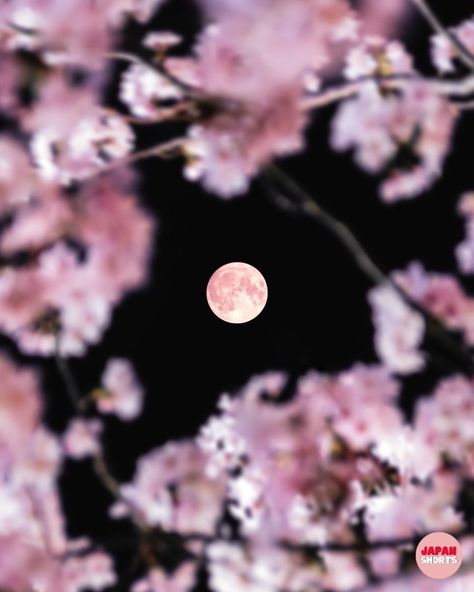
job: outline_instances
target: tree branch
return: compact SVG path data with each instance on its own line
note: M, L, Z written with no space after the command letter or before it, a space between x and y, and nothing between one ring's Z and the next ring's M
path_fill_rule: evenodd
M374 261L349 227L318 205L314 199L290 177L275 165L270 165L264 173L265 186L275 205L281 209L304 215L314 220L326 228L346 249L362 273L375 285L388 285L393 289L414 309L424 317L427 337L446 351L461 369L471 377L474 373L474 359L468 348L454 339L451 333L444 325L442 321L413 300L396 284L382 270Z
M123 158L112 161L105 166L98 169L96 174L98 175L109 172L122 166L127 166L146 159L155 157L165 159L173 158L177 155L181 154L181 149L186 138L176 138L171 140L130 154Z
M384 283L391 284L391 281L375 263L349 228L317 204L311 196L307 193L290 177L275 165L270 165L267 169L265 173L268 178L277 192L279 192L279 186L283 191L282 197L291 196L293 202L302 213L316 220L320 223L335 236L352 256L360 269L373 283L378 284ZM291 201L288 205L291 207Z
M337 83L310 96L303 99L301 107L305 110L311 110L331 105L340 101L346 99L356 96L364 84L371 81L378 83L383 90L397 90L402 89L415 82L422 82L433 89L433 91L447 98L455 98L462 99L468 97L474 93L474 75L468 75L458 80L444 80L428 78L418 75L399 75L376 77L378 76L365 76L353 81L345 81ZM463 104L452 101L453 105L458 106L462 109Z

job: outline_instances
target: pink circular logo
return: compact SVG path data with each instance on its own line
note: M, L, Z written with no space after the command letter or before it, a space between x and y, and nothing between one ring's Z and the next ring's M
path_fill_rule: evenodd
M436 579L442 579L450 577L458 571L462 562L462 553L461 546L457 539L445 532L434 532L424 537L419 543L416 550L416 561L419 568L426 576Z

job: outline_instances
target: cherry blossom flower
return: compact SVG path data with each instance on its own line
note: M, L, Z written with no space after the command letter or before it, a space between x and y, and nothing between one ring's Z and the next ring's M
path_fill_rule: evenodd
M331 530L336 527L340 538L350 538L350 531L334 524L333 516L344 516L349 520L355 506L356 491L351 484L358 483L365 492L385 481L384 469L375 457L368 453L369 447L399 431L402 424L400 413L391 405L398 388L384 370L358 367L333 379L317 374L310 374L301 380L295 397L287 404L277 406L261 398L270 375L249 383L235 400L221 404L221 414L207 423L201 431L199 442L209 455L211 475L217 474L227 462L227 469L222 476L233 475L227 482L227 494L230 501L230 510L245 531L255 537L288 538L323 541L330 537Z
M70 557L63 561L61 557L71 550L84 549L84 541L68 541L61 503L57 488L57 480L61 466L62 454L57 438L38 422L41 408L36 377L31 370L17 368L3 356L0 361L2 376L2 386L0 390L0 511L0 586L13 592L21 592L25 589L43 591L54 589L60 592L78 592L85 589L102 590L115 582L115 576L110 558L104 553L85 554L80 557ZM8 452L7 445L15 447Z
M461 515L454 510L455 497L444 498L437 493L436 480L433 487L406 485L392 492L388 492L367 498L364 505L366 522L369 540L373 541L388 538L387 533L394 538L410 538L416 533L422 533L436 530L447 531L456 531L463 527L463 521ZM457 493L457 488L453 493Z
M375 348L379 356L392 371L404 374L410 373L421 369L424 364L424 359L418 348L423 340L424 332L424 321L420 314L416 312L406 304L396 290L389 286L380 286L371 290L369 294L369 301L372 307L374 324L376 329L375 340Z
M8 53L0 51L0 66L2 73L2 79L0 83L0 111L6 114L15 113L19 106L18 90L21 84L21 69L19 63L11 59L11 57Z
M349 553L345 554L325 552L322 557L327 572L322 579L324 584L328 589L332 589L340 591L351 590L363 586L366 582L366 575L357 560L356 555Z
M449 103L422 83L413 83L406 86L397 95L391 94L384 96L374 82L370 81L362 86L357 97L344 103L340 106L333 122L331 144L334 149L340 151L355 148L355 161L359 166L372 173L382 172L385 167L396 161L397 156L402 148L409 149L416 161L406 169L398 168L394 164L387 179L383 182L380 190L382 199L387 202L414 197L428 188L440 175L445 157L450 146L451 137L456 118L456 113Z
M55 483L61 467L62 456L60 446L56 437L42 426L37 428L31 437L31 440L20 465L17 468L16 478L25 486L43 489L51 488Z
M459 202L458 209L459 213L465 217L466 221L466 236L463 242L456 247L456 254L458 265L461 271L466 274L474 273L474 193L466 193Z
M150 33L145 37L143 41L143 45L148 48L160 52L165 51L178 45L182 42L182 37L176 33L171 31L159 31Z
M194 585L196 574L196 566L192 563L186 562L176 569L172 575L166 574L161 568L154 568L149 571L145 578L136 582L132 587L131 592L188 592Z
M217 113L205 121L191 126L184 150L189 162L184 175L190 180L201 180L206 189L224 198L245 192L252 178L273 158L299 152L304 146L303 131L308 119L300 105L304 87L304 78L308 71L317 71L329 61L329 45L354 36L352 13L345 2L338 0L330 11L325 3L318 0L296 3L285 0L272 4L269 11L267 0L242 6L229 2L216 4L212 2L205 3L215 22L202 33L194 50L197 89L215 101ZM290 44L293 48L291 61L286 58L286 49Z
M99 55L105 51L111 41L110 34L106 26L106 22L91 4L79 11L79 3L74 1L74 6L70 4L67 8L58 0L32 0L28 2L17 3L5 5L0 13L0 21L4 27L10 30L10 34L5 37L5 48L11 50L19 49L42 53L45 59L55 63L59 61L78 60L85 62L92 57L96 59ZM70 10L75 10L77 18L70 20Z
M303 151L311 115L307 109L341 101L332 124L331 143L336 151L352 150L358 166L383 178L379 194L386 203L413 197L429 188L440 176L455 124L463 110L453 102L466 97L472 80L456 74L456 49L445 34L432 37L432 61L441 74L453 74L450 80L426 81L414 67L415 58L393 34L407 2L363 0L355 11L348 0L197 0L205 23L191 43L191 51L170 55L183 39L172 31L156 31L151 20L165 0L17 0L0 5L0 112L5 128L0 138L0 332L14 341L20 355L55 356L69 389L77 389L64 357L84 355L90 345L99 343L120 301L147 282L156 223L135 195L140 184L130 163L159 149L134 153L134 125L177 120L184 130L178 139L186 177L223 199L247 192L254 178L273 160ZM114 496L109 517L132 520L136 531L125 554L147 560L133 575L132 592L189 592L206 572L211 592L349 592L365 589L375 592L458 592L474 587L472 574L466 571L441 584L404 571L408 545L396 545L392 539L415 541L426 532L445 529L461 536L466 559L474 557L474 539L459 534L472 526L466 505L474 475L473 379L456 375L442 379L421 397L414 397L411 416L399 402L403 375L425 368L420 346L428 326L409 301L414 301L450 329L461 332L468 347L474 345L474 300L453 275L426 272L418 262L391 275L405 298L388 282L369 291L379 365L356 364L332 374L312 369L299 378L280 370L253 376L239 390L221 395L215 411L192 438L165 443L138 458L133 478L122 484L101 455L102 420L79 414L69 418L65 432L59 437L48 423L53 400L45 390L46 419L38 374L0 354L0 589L12 592L82 592L120 586L113 543L86 536L70 540L67 491L61 478L67 459L94 457L97 476ZM128 422L142 413L144 394L129 360L112 357L84 402ZM460 271L474 271L474 197L466 193L458 207L466 222L466 239L455 249ZM140 22L143 39L137 39L149 62L118 49L128 19ZM450 30L468 50L474 51L474 22L471 18ZM117 84L110 85L113 61L127 62ZM112 90L130 115L109 107ZM333 88L332 79L347 79Z
M102 423L98 420L89 420L75 419L70 424L63 438L63 446L65 454L70 457L79 460L96 454L100 451L101 447L99 440L102 430Z
M24 1L5 4L0 11L0 22L4 31L2 38L2 48L12 51L17 50L25 50L38 53L53 66L66 63L80 63L89 67L99 67L106 51L114 41L114 30L122 26L126 16L132 15L142 23L148 21L164 0L106 0L84 4L81 0L72 0L67 5L60 0L26 0ZM76 15L74 19L70 19L72 14Z
M440 73L449 73L455 71L455 65L454 61L456 57L456 51L449 39L446 35L439 33L431 37L431 55L433 63ZM468 51L474 52L474 17L463 22L457 26L450 29L451 33L455 35Z
M415 421L416 428L426 445L434 448L440 460L444 454L454 461L460 462L466 469L471 477L474 473L474 440L472 431L469 427L474 411L474 403L473 399L474 385L462 377L455 377L444 380L440 383L431 398L421 400L417 403Z
M52 585L55 580L56 571L45 551L36 545L20 539L20 537L12 536L5 537L0 535L0 586L13 592L20 592L26 589L30 589L33 582L38 581Z
M390 549L378 549L371 552L369 557L371 568L374 574L379 577L388 577L393 576L398 573L400 562L400 554L398 550Z
M31 199L34 185L30 169L30 164L28 155L21 145L7 136L3 136L0 140L0 210L1 214L11 211L17 207L28 203Z
M128 155L133 146L133 132L120 116L112 111L100 108L95 105L95 95L88 90L79 91L69 87L60 79L54 79L43 88L41 100L27 121L28 130L32 132L31 153L44 179L66 185L75 180L82 180L92 176L102 169L107 167L111 161L122 159Z
M137 117L147 119L159 119L160 115L160 108L159 103L167 101L176 101L184 97L181 89L171 82L158 72L145 65L138 64L134 64L127 69L122 76L119 95L121 100L129 109L131 113Z
M250 181L268 161L272 149L274 157L300 151L303 147L302 132L307 119L299 107L294 92L276 94L272 99L274 108L270 110L266 105L254 105L252 112L235 117L232 113L216 117L212 125L204 126L199 124L191 126L184 149L188 162L185 171L185 176L189 181L201 180L208 190L226 198L243 193L248 189Z
M370 36L363 39L363 43L352 48L348 53L346 57L346 65L344 72L347 79L353 80L367 76L375 76L373 75L385 76L397 74L410 74L414 71L411 57L401 43L397 41L386 41L382 38L374 36Z
M114 4L118 4L117 9L120 8L124 13L133 15L136 20L141 23L146 23L156 13L166 0L122 0L118 3L114 3L113 0L109 3L113 8Z
M285 589L297 592L294 583L311 583L307 573L305 579L300 570L296 569L297 565L287 554L274 548L258 547L246 553L237 545L224 542L212 543L208 550L210 580L209 584L212 592L230 592L237 589L247 592L275 592L285 586ZM314 589L314 586L318 573L314 567L306 570L308 572L312 571L313 579L311 588L307 586L303 589Z
M103 375L102 382L103 389L97 392L97 407L103 413L114 413L123 420L128 421L136 418L141 412L143 404L143 391L136 378L131 364L127 360L121 359L111 359L108 362Z
M42 405L39 391L39 387L36 375L30 370L17 368L3 354L0 358L0 371L2 378L0 389L0 467L4 471L3 463L10 459L23 456L27 451L35 430L39 423Z
M223 494L222 486L219 480L204 476L205 456L192 441L184 441L170 444L151 452L139 459L134 481L121 487L121 494L126 503L148 524L152 526L158 525L165 530L170 530L183 533L196 533L211 534L219 517Z
M66 561L62 567L62 571L61 575L65 583L65 591L70 592L78 592L85 589L96 590L102 590L115 584L117 581L112 560L105 552L95 552L82 557L74 557Z
M457 280L452 276L445 274L426 272L420 263L414 261L405 272L398 272L394 273L394 279L411 298L441 320L450 329L462 331L466 340L470 344L474 343L474 332L473 328L474 316L474 300L465 294Z
M359 15L361 28L367 33L381 35L387 38L398 34L399 28L403 18L405 17L410 8L409 3L404 0L386 0L382 3L377 0L362 0Z

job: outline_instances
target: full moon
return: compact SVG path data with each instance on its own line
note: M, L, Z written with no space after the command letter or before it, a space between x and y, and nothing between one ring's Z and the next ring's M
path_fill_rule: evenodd
M238 262L233 262L224 265L216 270L211 277L207 286L207 300L210 307L216 316L227 322L236 324L245 323L257 317L263 310L267 301L268 295L267 285L263 276L256 268L246 263Z

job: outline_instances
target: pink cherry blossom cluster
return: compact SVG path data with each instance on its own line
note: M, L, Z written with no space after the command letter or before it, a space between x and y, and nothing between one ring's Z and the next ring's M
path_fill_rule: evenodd
M413 401L411 418L402 410L402 376L427 369L430 359L425 342L435 322L448 341L456 331L464 355L471 359L474 342L474 300L452 274L426 271L419 261L386 277L377 270L352 234L290 183L283 187L298 198L291 206L323 222L339 237L376 285L367 294L375 329L374 347L379 364L359 364L333 375L312 370L296 379L279 370L252 377L237 393L221 395L216 411L192 437L155 447L137 459L134 476L121 483L107 466L107 418L135 421L145 406L144 391L127 358L109 358L94 388L82 393L69 369L67 357L83 355L101 339L123 297L147 283L156 222L140 203L133 162L143 157L183 156L185 177L224 199L245 193L253 180L277 159L304 151L313 111L337 104L329 138L334 151L352 150L357 166L381 177L380 195L385 203L413 197L427 190L441 174L456 124L474 92L474 76L458 68L461 59L474 70L474 23L471 18L446 31L426 9L437 30L431 39L432 62L442 76L433 79L420 71L389 21L405 9L403 0L382 3L366 0L357 12L347 0L198 0L204 24L188 54L172 55L182 42L178 32L147 29L143 39L143 57L120 52L121 34L130 19L147 25L163 0L11 0L0 5L0 247L0 331L16 345L18 356L54 357L75 411L60 434L52 432L44 418L46 397L38 373L0 354L0 589L10 592L80 592L125 586L113 550L92 537L70 538L61 482L67 462L87 462L113 499L106 519L132 522L131 555L138 553L139 573L132 574L130 592L191 592L205 573L211 592L398 592L405 590L456 592L473 588L474 535L469 505L474 479L474 375L452 374ZM446 583L437 584L412 574L414 545L424 533L436 530L452 531L462 542L467 569ZM474 197L467 192L458 205L467 230L455 253L461 273L474 272ZM183 136L141 151L135 150L136 127L170 121L185 122ZM106 103L113 64L122 63L117 92L123 111Z
M86 589L101 590L113 584L116 578L112 560L105 552L91 549L89 540L70 540L67 535L65 519L62 510L57 481L64 462L61 441L41 424L43 402L39 390L38 378L33 371L17 367L3 355L0 359L1 380L0 392L0 588L17 592L22 590L74 592Z
M410 306L410 300L420 306L450 330L461 333L466 343L470 346L474 345L474 299L466 293L459 281L451 275L439 273L428 273L420 262L412 262L405 271L393 272L394 285L378 286L370 291L368 298L372 308L375 331L374 343L377 354L387 367L397 374L407 374L418 371L425 366L425 357L421 349L422 343L426 333L426 323L421 313ZM461 267L469 274L468 261L470 243L469 235L465 242L458 246L456 252ZM469 202L469 195L461 203L464 212Z
M208 190L225 198L246 192L252 179L273 158L301 151L305 145L303 133L309 118L302 105L306 77L317 72L331 62L331 54L356 37L357 21L346 0L334 0L329 4L324 0L297 0L297 2L259 0L255 2L204 2L211 22L201 33L189 58L166 58L162 65L175 81L137 65L132 65L124 75L121 96L133 114L145 118L154 117L158 120L169 113L168 101L184 104L194 97L196 101L196 122L189 126L183 148L186 158L185 175L188 180L200 180ZM288 47L292 47L292 58L288 59ZM165 101L166 108L156 106Z
M110 320L113 305L120 301L124 293L142 284L146 277L153 225L150 219L138 206L132 193L124 188L124 179L108 176L88 182L73 196L64 195L56 186L44 185L40 182L18 197L14 206L5 205L6 212L14 218L0 238L0 248L5 261L0 278L0 326L2 331L12 337L24 352L48 355L58 350L65 355L82 355L89 344L97 343ZM8 188L26 173L20 169L11 173L11 177L2 189L11 199L14 195ZM6 154L15 154L19 148L8 140L2 147ZM23 254L23 262L17 263L17 254Z
M388 286L377 286L370 291L368 298L373 310L373 319L376 330L374 338L374 344L378 355L388 368L400 374L410 373L421 369L424 365L424 359L420 349L425 329L425 322L421 315L408 305L394 287Z
M140 22L147 22L164 0L104 0L84 3L80 0L73 0L66 3L59 0L16 0L4 4L0 11L0 47L8 52L22 50L39 54L46 63L54 66L66 63L81 63L90 67L92 61L96 67L100 68L102 54L109 49L120 29L125 24L127 16L132 16Z
M446 36L439 33L432 37L432 41L431 50L433 63L440 73L447 73L454 72L456 68L455 63L455 59L457 56L457 52ZM474 51L474 18L471 18L452 28L451 31L463 44L470 52Z
M456 117L456 111L444 98L433 92L427 84L422 82L414 82L405 88L392 94L384 94L376 82L370 80L362 85L358 95L340 106L334 120L331 140L334 150L345 150L354 147L356 163L370 173L383 173L388 167L388 174L380 189L383 200L387 202L414 197L428 188L441 175L443 162L450 146L450 141ZM397 166L397 157L403 148L411 153L413 162L405 169ZM364 71L365 63L357 65L349 62L348 72L351 76L354 71ZM359 54L358 58L361 62L365 57ZM390 54L385 58L390 64Z
M112 510L116 518L132 511L149 525L182 534L187 548L197 552L206 541L205 555L210 577L209 587L215 592L228 592L237 589L273 592L328 589L339 591L358 589L368 585L368 574L356 556L363 535L368 544L396 538L409 540L418 533L435 530L463 532L464 516L454 508L465 481L472 478L474 442L471 427L474 411L474 382L459 376L443 381L432 396L418 401L413 420L409 423L395 406L400 386L383 367L357 366L334 377L312 371L300 379L289 402L278 400L287 376L274 372L252 378L237 395L223 395L218 404L218 413L203 426L196 440L169 444L140 458L134 481L123 487L123 502ZM191 559L170 576L154 569L133 591L145 589L187 591L194 576ZM405 549L388 547L369 552L370 573L377 578L388 578L398 574ZM237 522L242 539L233 537L222 521L224 505ZM300 548L301 544L314 551L306 557ZM472 536L462 542L474 551ZM330 545L336 541L345 551ZM376 590L391 590L391 584Z
M441 175L459 110L449 98L448 88L443 90L415 69L413 59L401 42L365 32L362 22L343 0L334 0L329 8L325 0L291 2L278 0L269 11L267 0L239 5L230 1L219 3L204 1L210 22L197 39L191 57L165 57L179 42L177 37L164 33L148 36L143 45L156 49L150 39L158 38L158 70L144 63L134 63L123 75L120 97L138 119L156 121L185 115L193 120L181 145L186 161L184 173L188 180L201 181L206 189L224 198L245 193L251 180L275 158L300 152L306 147L304 131L310 121L310 108L332 102L331 89L321 90L322 81L336 71L352 83L349 99L340 105L333 122L331 145L336 150L354 149L356 163L370 173L382 173L381 197L388 202L415 197L429 188ZM467 21L460 28L459 36L470 47L471 22ZM453 60L456 55L450 40L441 35L442 43L450 49ZM286 48L292 46L292 59L287 59ZM435 46L440 35L432 37Z
M124 117L101 102L107 78L108 53L112 50L118 34L128 14L145 22L160 2L132 0L108 2L66 3L56 0L26 0L7 3L0 9L0 55L7 74L0 83L0 113L10 121L9 130L0 136L0 210L3 221L0 242L0 330L13 338L23 352L44 355L60 352L64 355L83 355L90 344L97 343L110 321L113 308L127 292L143 284L146 279L154 223L135 200L135 177L124 165L134 145L134 133Z
M461 332L468 345L474 345L474 299L465 292L457 279L450 275L438 273L428 273L420 263L415 262L411 264L405 272L396 272L394 276L395 280L414 301L420 304L437 318L441 320L450 329Z
M201 555L206 563L213 592L261 589L269 592L329 589L342 592L367 585L369 576L383 579L397 576L405 547L382 547L369 553L370 572L358 561L358 545L398 538L409 540L419 533L439 529L463 532L464 516L455 509L456 500L466 481L474 476L474 439L470 428L474 412L474 382L458 375L442 382L431 397L418 401L412 422L406 420L396 406L399 385L383 366L357 366L336 376L312 372L300 378L289 401L279 400L288 376L276 371L255 377L236 394L221 396L217 414L208 420L195 439L169 443L139 458L134 481L122 486L110 514L117 519L129 516L147 528L178 536L190 557L171 574L156 566L133 585L132 591L187 592L195 585ZM112 559L102 550L91 550L89 540L68 540L56 483L67 455L76 459L99 454L101 425L97 419L75 419L61 441L40 424L42 402L34 372L17 368L8 359L0 358L3 381L0 391L0 458L1 462L0 547L9 548L9 564L0 563L0 585L11 590L49 590L53 584L58 592L71 592L86 589L102 590L116 581ZM234 538L224 519L226 506L237 523L241 536ZM471 536L462 541L474 552ZM392 583L376 590L392 590ZM131 373L126 383L135 383Z

